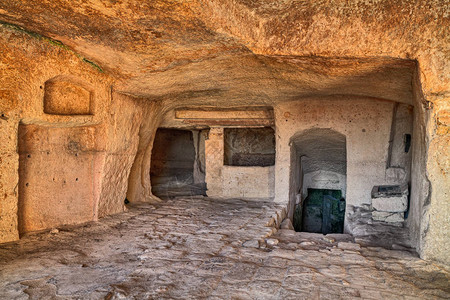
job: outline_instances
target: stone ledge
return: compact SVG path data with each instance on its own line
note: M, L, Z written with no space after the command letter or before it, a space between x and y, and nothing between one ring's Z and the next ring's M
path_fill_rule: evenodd
M374 211L373 210L372 215L373 220L386 222L389 223L394 223L403 222L404 220L404 213L402 212L388 212L378 211Z

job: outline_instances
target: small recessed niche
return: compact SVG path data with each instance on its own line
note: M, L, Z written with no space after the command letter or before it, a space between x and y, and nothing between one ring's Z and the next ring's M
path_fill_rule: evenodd
M45 82L44 89L44 111L46 114L63 115L93 115L94 92L87 84L77 79L66 76L59 76Z

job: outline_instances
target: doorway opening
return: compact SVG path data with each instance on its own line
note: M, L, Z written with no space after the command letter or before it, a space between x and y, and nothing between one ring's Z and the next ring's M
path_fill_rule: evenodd
M342 196L342 190L316 189L308 189L308 194L303 203L300 213L302 213L301 222L301 231L327 234L330 233L343 233L345 210L345 200Z
M323 233L343 233L344 227L345 209L347 160L346 155L346 136L330 129L317 128L304 131L294 136L291 140L291 152L290 209L295 231Z
M204 159L204 134L199 131L195 131L175 129L159 128L156 133L152 151L152 155L150 173L150 177L152 188L152 193L161 198L167 198L179 196L206 195L206 189L203 157Z

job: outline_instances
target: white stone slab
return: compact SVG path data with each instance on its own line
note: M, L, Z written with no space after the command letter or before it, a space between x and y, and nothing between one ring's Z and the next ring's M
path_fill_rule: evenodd
M408 195L404 194L400 196L373 198L372 199L372 209L377 210L375 211L390 212L404 212L407 210L408 200Z

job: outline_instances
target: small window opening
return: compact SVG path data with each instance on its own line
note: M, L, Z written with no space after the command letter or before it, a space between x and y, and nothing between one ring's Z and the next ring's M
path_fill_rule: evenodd
M408 153L411 145L411 134L405 134L404 136L405 152L406 153Z
M269 127L263 128L224 128L224 165L235 166L262 166L260 167L273 166L275 163L275 134L273 129Z

